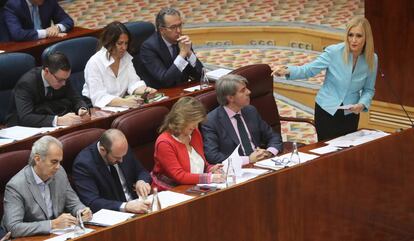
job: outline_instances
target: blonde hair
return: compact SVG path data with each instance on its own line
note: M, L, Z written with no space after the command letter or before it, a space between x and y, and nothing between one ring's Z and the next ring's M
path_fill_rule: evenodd
M371 27L369 22L366 18L361 16L357 16L350 20L347 25L345 37L345 47L343 55L343 57L344 61L347 65L349 61L349 53L350 51L348 39L348 35L352 27L361 26L363 29L365 36L365 43L362 51L365 55L365 59L367 63L370 70L371 71L375 70L374 69L374 44L372 32Z
M166 116L159 130L160 133L167 131L176 136L178 136L188 123L193 122L203 122L206 118L206 111L204 107L201 102L193 97L182 97L173 105L170 112Z

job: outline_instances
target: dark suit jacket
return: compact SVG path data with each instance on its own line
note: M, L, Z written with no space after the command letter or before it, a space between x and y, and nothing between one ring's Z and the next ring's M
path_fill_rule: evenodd
M223 106L219 106L208 114L207 122L202 125L202 131L204 143L204 150L207 161L213 164L220 163L228 157L239 144L239 140L231 122ZM241 111L242 116L245 121L255 146L263 148L273 147L281 151L282 149L282 139L280 134L274 132L270 126L262 119L254 106L249 105L243 108Z
M6 232L2 229L4 228L0 227L0 239L4 237L6 234Z
M72 87L70 81L67 81L65 86L57 90L54 90L52 99L46 99L44 86L41 75L41 67L37 67L32 69L21 77L17 83L13 91L11 103L8 114L6 118L7 126L12 126L17 125L37 127L51 127L55 115L62 115L71 112L77 113L79 108L87 106L80 96ZM46 114L43 110L46 109L50 109L53 114Z
M200 78L203 66L199 60L197 59L195 68L188 64L182 72L173 64L174 60L171 56L167 46L159 33L156 32L148 38L142 45L140 51L140 61L138 71L141 78L145 81L148 86L155 88L165 88L174 86L179 83L188 81L189 77L192 80L199 80Z
M34 28L34 24L32 20L29 8L27 4L26 0L9 0L4 7L4 18L10 34L11 39L17 41L23 41L34 40L38 39L38 35L36 30ZM65 26L67 31L74 27L74 23L72 19L58 4L56 0L45 0L43 4L39 8L39 13L43 30L50 27L52 21L56 24L61 24Z
M116 191L116 187L108 167L99 153L96 142L95 142L80 152L76 158L72 167L72 178L74 182L76 190L82 202L87 205L95 212L103 208L119 211L122 201L117 201L120 200ZM129 148L127 153L123 158L123 162L119 166L124 175L128 189L133 198L137 198L136 192L133 190L133 186L138 180L142 180L148 183L151 183L151 178L148 172L134 156L130 148Z

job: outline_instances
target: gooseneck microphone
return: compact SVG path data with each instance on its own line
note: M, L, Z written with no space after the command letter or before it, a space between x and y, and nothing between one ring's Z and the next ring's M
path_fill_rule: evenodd
M406 110L403 104L402 105L402 100L396 94L390 83L385 79L385 76L380 68L378 68L378 69L380 73L381 78L387 85L389 89L399 105L400 105L406 116L410 122L411 123L411 127L414 127L414 123L410 116Z

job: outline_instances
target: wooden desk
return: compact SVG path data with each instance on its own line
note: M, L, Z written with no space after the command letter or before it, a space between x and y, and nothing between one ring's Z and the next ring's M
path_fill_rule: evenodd
M30 54L36 59L36 64L40 66L41 64L41 55L44 49L58 42L68 39L79 37L89 36L93 36L97 37L100 33L102 29L88 29L80 27L74 27L71 31L67 33L67 36L60 38L56 37L37 40L32 41L16 42L6 42L0 43L0 50L7 52L22 52Z
M209 91L213 89L213 87L208 88L200 91L190 92L186 92L182 89L197 85L199 83L190 82L171 88L165 89L161 89L158 91L163 93L170 98L157 102L146 104L136 109L132 109L122 112L114 113L110 112L106 112L98 110L92 110L92 116L91 120L85 121L79 125L75 125L65 128L63 128L47 134L57 137L64 135L77 130L91 128L96 128L109 129L114 119L124 114L144 108L161 105L169 108L180 98L184 96L193 96ZM18 150L31 149L32 143L44 135L37 135L32 137L19 141L4 145L0 147L0 153Z
M277 240L290 241L341 241L346 240L371 241L384 241L388 240L401 241L414 240L414 147L414 128L381 139L333 153L294 167L270 173L240 185L199 197L176 206L164 209L156 213L135 218L119 225L99 230L76 240L94 241L113 240L166 241L185 240L196 241L212 240L229 241L242 240L273 241ZM318 143L299 149L305 151L322 145ZM42 240L44 236L19 239L20 240Z

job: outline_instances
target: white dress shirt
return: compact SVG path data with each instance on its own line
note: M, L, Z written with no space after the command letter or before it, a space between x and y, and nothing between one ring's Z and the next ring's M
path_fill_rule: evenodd
M114 99L118 97L123 97L127 94L133 94L135 89L141 86L145 86L145 84L136 73L132 63L132 57L127 51L121 59L117 77L109 66L114 63L114 59L111 56L109 60L107 57L107 51L103 46L99 51L92 56L87 63L84 71L85 81L83 88L82 94L91 99L93 106L102 108L108 104Z
M198 152L190 145L190 149L191 148L188 152L190 161L190 169L191 173L196 174L200 174L204 173L204 167L205 165L204 160ZM173 138L179 142L182 143L176 136L172 135ZM191 140L191 135L190 137L190 142Z

